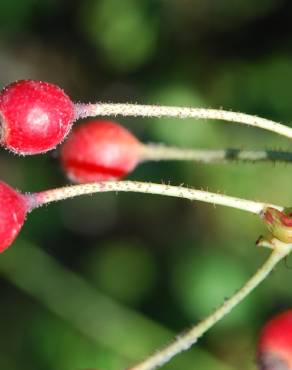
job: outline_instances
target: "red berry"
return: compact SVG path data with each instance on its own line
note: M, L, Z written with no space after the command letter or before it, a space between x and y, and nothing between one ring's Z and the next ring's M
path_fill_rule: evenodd
M26 215L30 208L30 204L29 197L23 195L12 188L5 183L0 180L0 253L10 246L18 234L25 220Z
M74 117L74 105L68 96L58 86L46 82L30 80L20 80L5 87L0 94L0 143L5 147L19 154L36 154L45 152L56 147L64 138L70 130Z
M288 310L274 317L265 324L260 334L258 345L258 361L260 370L292 370L292 310Z
M129 131L118 124L110 121L100 120L96 120L85 123L74 129L68 140L64 144L61 149L60 156L62 167L69 178L73 181L81 183L108 180L118 179L126 175L136 167L141 157L142 145Z

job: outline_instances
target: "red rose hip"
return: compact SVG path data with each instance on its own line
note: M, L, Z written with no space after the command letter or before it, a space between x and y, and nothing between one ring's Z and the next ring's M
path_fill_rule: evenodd
M116 180L126 175L135 168L141 158L143 145L126 129L120 125L114 122L103 120L94 120L83 124L73 130L71 135L61 148L60 155L61 164L65 173L72 181L80 183L109 180Z
M15 190L4 182L0 181L0 253L10 246L18 234L24 222L27 213L31 207L29 197L23 195Z
M292 310L288 310L278 315L277 315L267 322L261 331L258 343L258 355L257 353L259 368L261 370L292 370Z
M16 153L25 155L42 153L54 148L62 141L69 131L74 119L74 105L68 96L57 86L47 82L31 80L20 80L5 87L0 94L0 144Z

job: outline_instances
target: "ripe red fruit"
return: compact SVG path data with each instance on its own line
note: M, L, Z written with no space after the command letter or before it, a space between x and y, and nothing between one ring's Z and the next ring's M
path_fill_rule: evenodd
M62 167L69 178L73 181L80 183L118 179L126 175L136 167L141 157L143 145L126 129L120 125L111 121L101 120L94 120L83 124L73 130L71 135L61 148L60 157Z
M29 197L23 195L15 190L4 182L0 181L0 253L4 251L8 247L9 247L16 237L20 230L25 220L26 214L31 209Z
M58 86L46 82L30 80L20 80L5 87L0 94L0 143L5 147L19 154L36 154L44 152L54 148L62 141L69 131L74 119L74 105L68 96Z
M260 370L292 370L292 310L288 310L274 317L265 324L260 334L258 345L258 362Z

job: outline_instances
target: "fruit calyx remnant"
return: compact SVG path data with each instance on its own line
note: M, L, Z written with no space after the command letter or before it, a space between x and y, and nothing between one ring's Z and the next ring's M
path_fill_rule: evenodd
M286 208L282 211L280 211L275 208L268 207L263 210L264 211L260 214L264 221L272 235L272 236L276 238L284 243L292 243L292 208Z

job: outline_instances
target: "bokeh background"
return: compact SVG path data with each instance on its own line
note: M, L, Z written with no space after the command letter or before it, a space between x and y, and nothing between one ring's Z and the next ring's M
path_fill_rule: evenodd
M116 370L123 369L169 341L173 336L208 314L246 280L267 256L268 252L255 248L255 239L265 231L259 219L241 211L181 200L129 193L125 194L104 194L67 201L37 210L30 215L20 236L13 245L0 259L0 370L76 370L85 369ZM231 109L259 115L289 124L292 120L291 88L292 84L292 50L291 35L292 7L290 0L155 0L0 0L0 81L2 86L18 79L28 78L45 80L61 85L75 101L103 101L148 103ZM264 321L272 314L292 305L292 294L290 281L292 260L287 259L267 281L231 314L207 334L195 348L171 362L165 369L235 370L256 369L255 358L257 333ZM195 163L155 162L142 164L130 175L129 179L180 184L222 192L236 196L288 205L292 203L291 187L292 173L290 165L241 163L204 165ZM226 148L289 149L292 145L286 140L264 131L220 122L200 122L192 120L121 118L121 122L143 141L195 148ZM2 150L0 154L1 179L24 191L37 191L66 184L58 163L58 151L35 157L18 157Z

